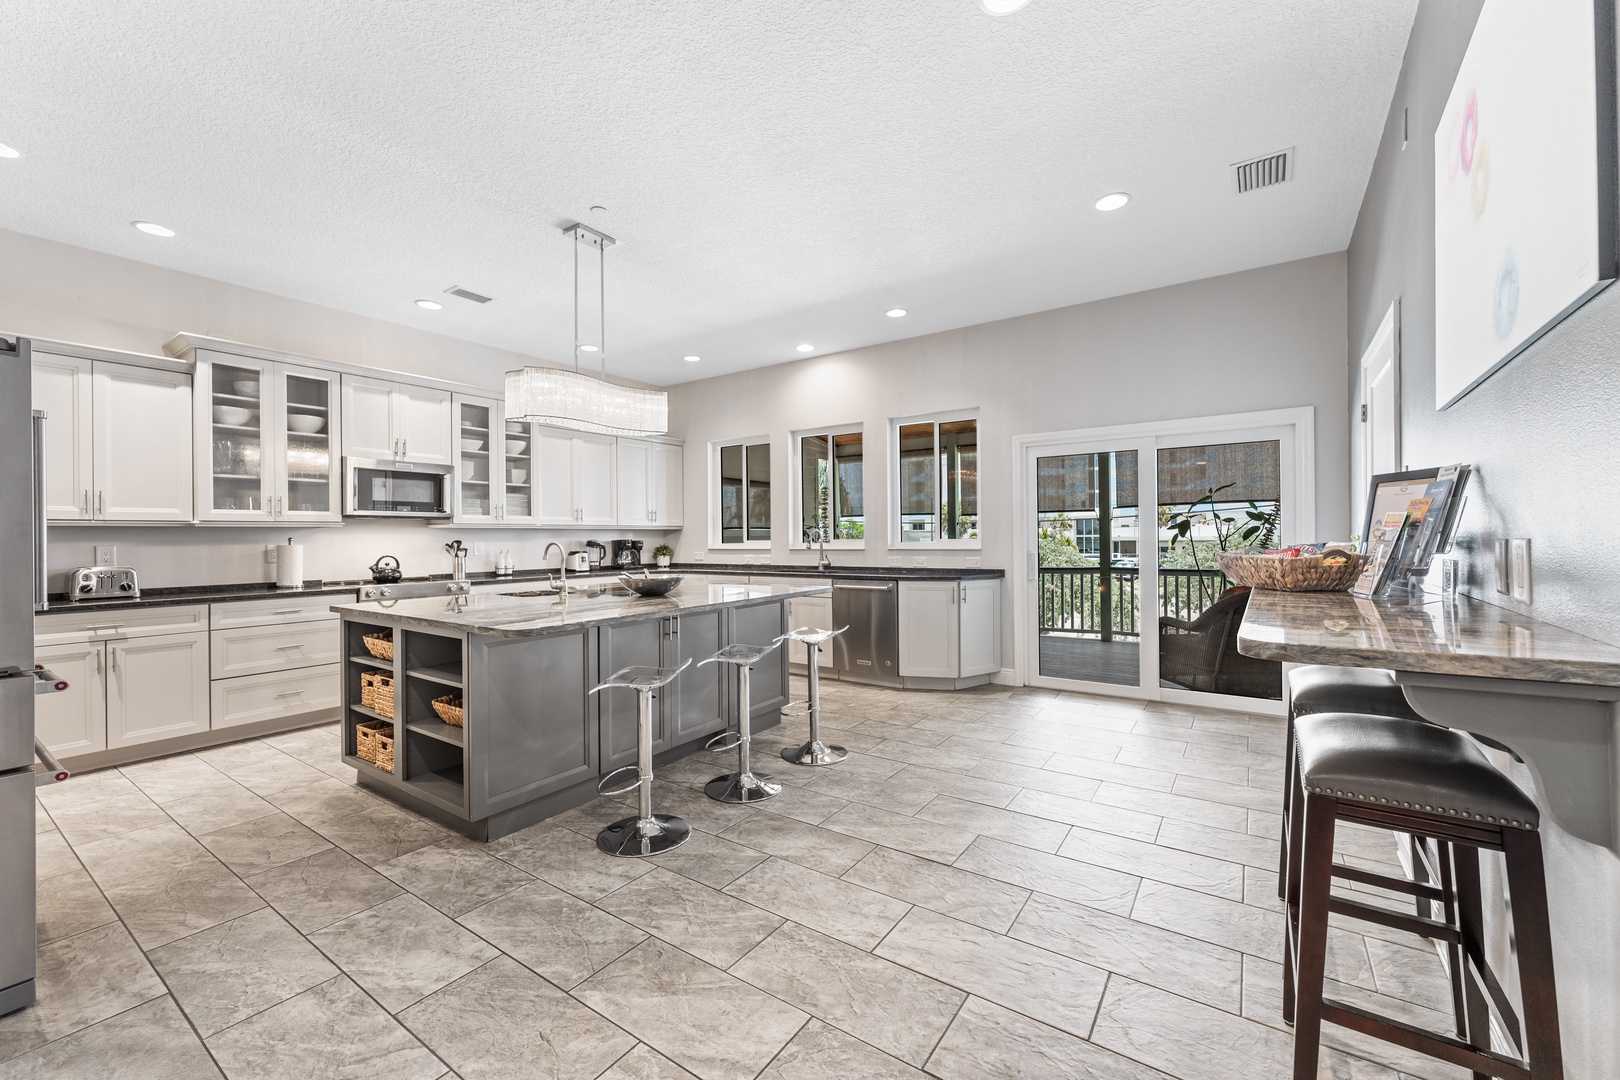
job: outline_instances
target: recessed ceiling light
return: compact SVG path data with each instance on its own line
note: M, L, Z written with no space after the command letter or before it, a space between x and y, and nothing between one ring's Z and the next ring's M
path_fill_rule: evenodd
M906 309L900 308L891 308L885 314L891 318L898 318L905 317L908 313Z
M423 309L432 311L441 310L443 305L435 301L424 299L420 299L415 301L416 306Z
M797 345L797 351L803 353L807 353L814 350L814 345L807 343Z
M1106 212L1116 210L1125 206L1130 201L1130 196L1123 192L1116 192L1102 196L1095 204L1097 210Z
M994 16L1002 16L1014 13L1027 6L1030 0L979 0L979 6L984 13Z
M174 231L158 224L146 221L135 221L131 224L138 230L153 236L166 237L172 237L176 235Z
M6 144L0 144L0 158L11 159L20 158L21 152Z
M593 344L581 344L579 347L580 351L585 352L596 352L600 351L598 346Z
M696 355L687 355L682 358L687 362L697 362L701 360L701 357Z

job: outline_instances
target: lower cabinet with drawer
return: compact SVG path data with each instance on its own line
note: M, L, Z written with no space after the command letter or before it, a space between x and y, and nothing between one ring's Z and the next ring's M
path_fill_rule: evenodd
M40 738L57 756L78 756L209 731L207 634L193 633L86 641L38 647L35 660L61 675L69 684L68 692L36 697L36 730Z
M341 700L340 665L336 663L286 672L275 672L216 680L211 683L211 706L212 726L215 730L339 708Z

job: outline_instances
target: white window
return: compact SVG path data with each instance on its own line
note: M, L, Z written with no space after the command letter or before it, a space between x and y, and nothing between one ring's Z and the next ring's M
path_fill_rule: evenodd
M893 459L895 463L895 512L891 525L891 547L912 544L943 544L968 547L980 547L978 475L978 422L975 416L957 414L944 416L891 421Z
M864 505L864 451L862 430L855 426L796 433L798 533L793 546L815 546L824 540L829 546L864 547L866 524Z
M769 547L771 538L772 501L771 496L771 453L768 438L760 437L710 445L713 464L711 545Z

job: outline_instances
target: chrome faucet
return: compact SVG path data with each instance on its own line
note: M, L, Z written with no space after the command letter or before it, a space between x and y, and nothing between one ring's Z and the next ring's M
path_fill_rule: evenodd
M828 529L824 526L817 526L808 531L807 538L810 542L818 545L819 552L817 565L819 570L825 571L830 569L832 565L826 553L825 545Z
M559 591L561 599L565 604L567 597L566 574L567 552L556 540L548 543L542 554L542 562L548 557L552 548L557 548L560 558L559 568L560 578L560 586Z

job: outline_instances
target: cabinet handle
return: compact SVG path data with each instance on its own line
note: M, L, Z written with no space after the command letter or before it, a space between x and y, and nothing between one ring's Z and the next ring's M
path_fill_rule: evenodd
M109 661L111 674L117 675L118 669L117 659L118 653L116 647L109 651Z
M98 516L104 513L104 491L98 490L96 494L96 512Z
M103 661L103 650L99 647L94 651L96 670L97 676L101 676L104 672Z
M302 649L305 645L302 643L295 643L291 644L286 644L275 646L276 649L281 651Z
M84 489L83 494L83 512L86 517L91 516L91 502L89 489Z
M402 457L409 457L408 448L408 439L401 439L401 446L402 447L401 454Z
M300 689L293 689L295 690L290 690L278 692L277 697L283 697L300 696L305 692Z
M292 615L304 613L305 609L301 608L296 609L280 609L273 612L276 615Z

